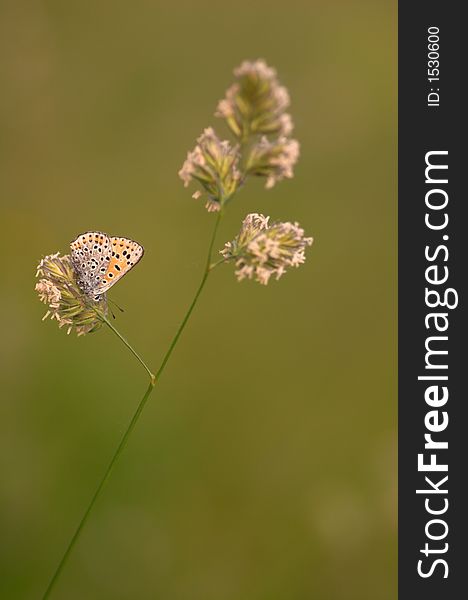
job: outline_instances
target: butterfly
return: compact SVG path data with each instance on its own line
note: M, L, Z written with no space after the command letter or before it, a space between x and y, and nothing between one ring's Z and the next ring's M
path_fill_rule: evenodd
M104 233L91 231L81 234L70 244L71 252L71 259L77 278L78 284L85 294L99 301L101 295L105 294L113 285L138 263L144 253L144 248L136 242L124 237L111 237Z

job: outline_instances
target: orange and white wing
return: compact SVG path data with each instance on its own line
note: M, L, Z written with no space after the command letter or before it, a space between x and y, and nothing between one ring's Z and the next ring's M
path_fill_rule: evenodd
M137 264L144 254L144 249L139 243L124 237L110 237L110 250L105 271L102 271L99 285L95 287L96 294L103 294Z

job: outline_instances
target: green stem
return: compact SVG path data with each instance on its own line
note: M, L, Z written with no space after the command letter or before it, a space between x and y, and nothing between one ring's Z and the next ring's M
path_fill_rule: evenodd
M49 598L51 592L68 559L71 552L81 533L100 494L112 471L115 464L126 446L128 439L135 426L144 407L154 387L153 381L151 381L130 422L100 482L96 489L92 498L83 516L70 541L43 596L43 600Z
M234 257L230 256L229 257L225 257L215 262L210 264L209 269L209 271L211 271L219 265L229 261L229 260L233 260Z
M219 226L222 216L222 210L218 213L209 246L205 268L203 275L198 288L186 314L185 315L165 355L155 377L156 381L158 380L164 369L187 323L204 287L211 270L211 260L213 248Z
M103 321L111 330L124 344L138 360L147 372L151 380L153 381L155 376L153 374L142 358L125 338L113 325L104 315L100 315L100 317Z
M52 577L41 600L46 600L50 595L93 509L116 463L126 446L129 438L147 402L149 397L160 377L190 317L204 287L212 269L211 260L214 245L217 233L222 216L221 210L217 217L209 245L206 263L200 284L190 305L155 375L151 371L133 348L109 321L104 317L104 321L126 346L145 368L150 377L150 383L115 451L94 494L73 535Z

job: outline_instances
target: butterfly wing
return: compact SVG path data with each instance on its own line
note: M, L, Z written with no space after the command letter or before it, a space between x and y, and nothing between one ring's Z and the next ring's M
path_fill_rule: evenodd
M95 290L96 294L103 294L139 262L144 253L144 249L139 243L124 237L110 237L110 247L109 260L104 259L107 264L107 269L103 273Z
M90 295L103 293L98 289L102 286L102 282L111 260L112 246L111 240L105 233L92 231L81 234L70 244L71 252L71 260L77 275L77 280L79 285L84 292Z

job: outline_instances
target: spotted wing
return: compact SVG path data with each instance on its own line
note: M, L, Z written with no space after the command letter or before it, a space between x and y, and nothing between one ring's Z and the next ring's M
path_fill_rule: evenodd
M111 260L112 246L110 238L105 234L101 232L87 232L79 235L70 245L71 251L71 260L77 275L77 280L79 285L85 293L91 296L103 293L101 290L103 277L107 270Z
M141 245L134 241L124 237L110 237L110 247L109 260L106 260L107 264L106 270L100 273L101 277L98 285L95 290L98 295L104 293L138 263L144 253L144 249Z

